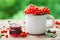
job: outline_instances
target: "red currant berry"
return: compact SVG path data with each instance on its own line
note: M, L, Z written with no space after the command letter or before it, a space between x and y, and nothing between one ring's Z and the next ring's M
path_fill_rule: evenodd
M56 34L56 31L53 31L55 32L51 32L54 34Z
M4 33L2 30L1 33Z
M55 27L58 28L58 26Z
M50 10L48 8L47 13L50 14Z
M4 36L7 38L8 38L8 35Z
M26 11L25 15L26 14L29 14L30 12L31 11Z
M59 21L56 21L55 24L59 25L60 23Z

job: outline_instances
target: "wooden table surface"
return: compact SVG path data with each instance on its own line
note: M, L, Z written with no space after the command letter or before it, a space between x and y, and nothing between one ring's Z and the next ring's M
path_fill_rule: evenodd
M60 40L60 37L52 38L47 37L44 35L37 36L29 35L26 37L22 37L16 38L9 36L8 38L2 37L0 40Z
M46 37L46 35L34 36L36 35L29 35L26 37L21 37L17 38L11 37L10 34L8 38L3 37L1 38L0 39L1 40L60 40L60 36L58 36L54 38ZM9 25L7 21L9 20L0 20L0 24L3 25L7 26L8 28ZM17 21L18 22L21 20ZM15 22L16 22L16 21L15 20Z

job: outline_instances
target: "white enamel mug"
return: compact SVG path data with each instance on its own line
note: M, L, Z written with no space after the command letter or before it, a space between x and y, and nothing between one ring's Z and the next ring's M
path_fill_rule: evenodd
M46 23L47 18L51 19L53 21L52 26L54 26L54 22L55 20L53 16L47 14L45 15L26 15L26 24L27 32L29 32L31 34L41 34L45 33L47 28Z

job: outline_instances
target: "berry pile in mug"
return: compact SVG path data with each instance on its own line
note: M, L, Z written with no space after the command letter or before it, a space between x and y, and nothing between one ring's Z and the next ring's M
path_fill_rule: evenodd
M50 10L46 7L45 6L43 7L39 7L32 4L30 4L25 10L25 14L29 14L38 15L50 14Z

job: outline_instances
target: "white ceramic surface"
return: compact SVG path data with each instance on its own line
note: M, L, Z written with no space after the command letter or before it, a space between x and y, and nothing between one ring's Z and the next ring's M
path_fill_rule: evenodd
M46 21L48 17L49 18L51 17L48 15L38 15L40 16L32 15L26 15L26 19L27 23L26 24L27 32L29 32L31 34L40 34L45 33L46 29L47 29L46 25ZM54 19L53 17L52 21Z

